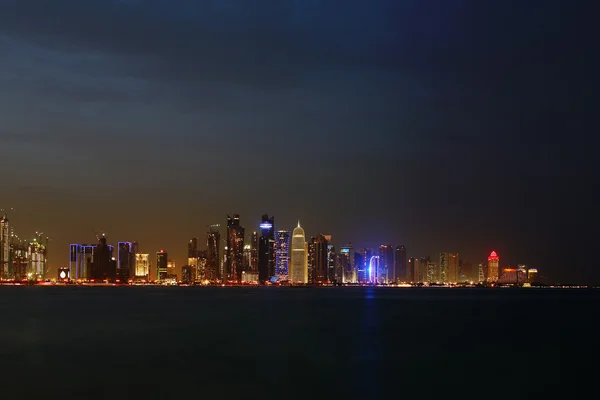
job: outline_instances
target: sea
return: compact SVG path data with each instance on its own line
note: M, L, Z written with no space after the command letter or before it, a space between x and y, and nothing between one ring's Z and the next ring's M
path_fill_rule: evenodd
M479 391L512 390L512 398L527 398L530 394L596 379L594 351L598 349L598 311L600 291L587 289L495 288L251 287L118 287L0 286L0 399L58 398L63 399L280 398L324 399L341 398L431 398L434 390L444 390L447 394Z

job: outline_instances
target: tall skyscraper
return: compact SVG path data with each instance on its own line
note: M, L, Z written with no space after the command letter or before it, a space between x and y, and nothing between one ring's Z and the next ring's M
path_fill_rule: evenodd
M250 258L250 271L254 273L258 273L258 235L256 231L253 231L251 239Z
M315 283L325 283L329 280L328 275L328 246L329 244L326 238L323 234L319 234L316 239L315 244L315 260L314 269Z
M343 274L342 283L357 283L357 276L355 266L355 258L354 249L351 243L340 248L341 262Z
M307 242L307 259L308 281L309 284L313 284L315 281L315 259L316 241L316 237L311 237Z
M498 281L499 273L499 258L496 252L494 251L493 250L488 258L488 264L487 281L490 282L496 282Z
M177 280L178 278L175 260L168 260L167 265L167 278L172 280L173 279Z
M168 268L168 254L164 250L160 250L160 251L156 253L156 280L160 282L167 280Z
M275 254L276 260L275 275L280 280L284 281L289 279L290 241L290 231L280 230L276 232Z
M262 215L262 221L260 225L261 233L259 240L258 262L259 276L259 281L263 282L269 280L275 273L275 240L274 221L274 217L269 218L267 214Z
M440 253L439 266L439 278L438 278L441 283L454 283L458 282L458 266L459 260L458 253Z
M304 284L308 283L308 249L305 237L305 232L298 221L298 226L292 231L291 250L291 257L289 274L290 276L290 281L295 284Z
M405 281L409 282L414 280L414 270L409 270L407 267L407 256L406 249L404 245L396 246L394 253L394 281L399 283Z
M41 233L36 232L36 236L33 241L29 243L28 254L28 262L29 264L27 269L29 274L36 279L46 279L47 269L47 252L48 238L44 239Z
M429 264L431 260L429 256L425 256L427 257L421 257L419 264L419 269L420 281L423 282L429 282ZM437 280L437 277L434 278Z
M394 259L394 250L392 245L387 245L383 244L379 246L378 252L379 258L380 268L385 274L385 284L389 281L391 282L395 280ZM403 276L402 281L406 280ZM406 275L406 271L404 275Z
M10 279L9 263L10 247L10 227L8 218L5 213L0 220L0 279Z
M477 272L478 270L478 277L477 282L481 283L486 281L485 273L485 269L483 264L479 262Z
M132 242L118 242L117 249L117 276L120 282L127 282L129 278L134 276L135 260L135 255L133 251L133 246Z
M244 258L243 259L244 239L245 231L244 227L240 225L240 218L238 214L234 214L233 217L227 216L227 244L225 272L226 276L224 280L229 281L241 282L241 274L243 270Z
M433 283L434 283L438 282L439 276L439 271L437 267L436 263L429 262L425 265L427 266L426 271L426 282Z
M113 250L112 246L107 245L107 238L103 235L98 238L98 243L93 252L93 259L91 267L91 274L90 279L97 281L107 281L114 282L116 279L116 263L113 259Z
M421 276L420 262L418 258L412 258L412 257L408 259L408 266L407 268L409 272L412 272L412 276L410 277L410 281L415 283L422 282L425 280Z
M218 230L214 230L212 225L209 228L209 232L207 232L207 255L206 259L205 276L206 279L212 282L223 279L222 278L220 266L220 234Z
M149 254L136 253L135 256L135 276L137 280L149 280L150 269L150 265Z
M194 237L195 238L190 239L188 245L188 258L197 258L198 256L198 239Z

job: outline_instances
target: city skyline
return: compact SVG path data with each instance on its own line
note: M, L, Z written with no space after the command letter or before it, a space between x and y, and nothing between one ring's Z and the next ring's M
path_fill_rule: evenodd
M49 261L56 267L52 250L93 239L92 231L103 231L116 240L139 240L150 252L167 247L180 266L186 257L180 244L203 233L203 226L219 223L225 239L223 216L234 211L244 217L246 229L255 230L262 214L276 215L278 228L292 229L299 217L310 235L331 233L338 245L353 242L356 247L405 244L411 256L436 258L439 251L459 251L475 266L494 249L509 262L543 266L544 273L561 282L600 282L600 269L590 267L589 252L595 248L593 187L596 182L590 136L594 102L589 100L597 64L589 47L586 18L578 2L393 1L349 2L344 3L292 0L255 4L240 0L226 2L206 1L24 0L7 3L0 14L0 104L0 142L0 208L15 208L10 217L24 239L41 230L51 238Z

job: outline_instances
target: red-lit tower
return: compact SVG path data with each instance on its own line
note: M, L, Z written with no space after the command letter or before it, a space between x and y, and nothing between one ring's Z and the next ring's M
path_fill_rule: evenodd
M496 252L494 251L493 250L488 258L488 268L487 281L490 282L497 282L499 277L499 258Z

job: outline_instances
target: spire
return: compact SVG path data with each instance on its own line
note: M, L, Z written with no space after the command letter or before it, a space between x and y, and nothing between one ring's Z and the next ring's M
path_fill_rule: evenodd
M297 227L300 227L300 222L298 218L298 222Z

